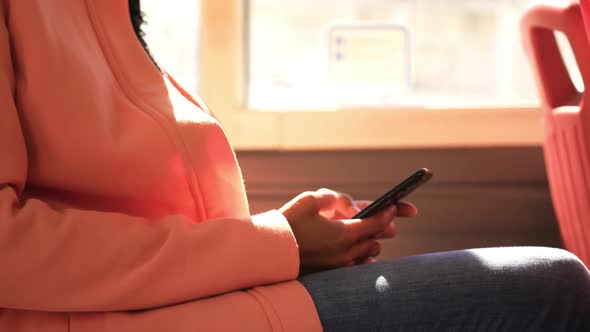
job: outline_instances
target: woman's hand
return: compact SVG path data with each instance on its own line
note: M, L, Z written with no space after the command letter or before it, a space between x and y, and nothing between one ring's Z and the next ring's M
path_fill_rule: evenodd
M347 195L326 189L321 189L315 192L304 192L283 206L280 210L289 222L299 246L300 262L300 271L304 273L351 265L368 258L377 256L380 252L380 246L376 238L392 238L395 234L395 228L391 222L396 215L411 216L416 214L416 209L412 204L403 203L389 208L369 218L363 219L348 219L355 215L359 209L354 200Z
M397 204L396 208L396 216L405 217L415 217L418 212L417 208L411 203L401 201ZM391 222L383 233L377 234L376 239L385 239L392 238L396 236L397 232L396 224L393 222ZM376 255L372 255L374 256L369 256L358 259L351 265L370 263L377 262ZM357 201L356 204L361 210L365 208L373 202L364 200L362 201Z
M399 201L396 206L396 216L400 217L404 217L411 218L417 216L418 212L417 208L413 204L403 201ZM396 223L391 222L388 226L384 232L377 235L377 239L382 239L393 238L397 233ZM372 201L363 200L359 201L356 201L356 205L357 205L359 209L363 209L370 205Z

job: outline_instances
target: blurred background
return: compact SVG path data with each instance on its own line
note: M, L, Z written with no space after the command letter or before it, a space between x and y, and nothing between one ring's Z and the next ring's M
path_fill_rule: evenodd
M542 118L534 79L520 39L519 21L527 7L536 3L566 4L570 1L484 0L178 0L169 1L141 0L147 18L146 39L157 61L193 95L200 96L220 119L237 150L237 156L243 171L253 213L277 208L302 191L326 187L346 192L359 199L374 199L420 167L429 167L435 175L432 181L408 198L419 206L420 214L415 220L398 220L399 234L395 240L384 242L383 258L443 250L506 245L540 245L560 247L561 242L549 194L542 151ZM575 85L582 91L581 79L566 38L556 36Z

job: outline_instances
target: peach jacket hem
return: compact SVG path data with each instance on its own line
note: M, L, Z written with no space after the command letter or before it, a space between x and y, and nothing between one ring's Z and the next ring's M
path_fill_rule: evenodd
M208 111L167 76L160 73L140 46L129 21L128 0L0 0L0 331L322 331L312 298L296 280L299 264L297 243L285 218L276 210L251 217L248 207L242 177L232 149L221 126Z

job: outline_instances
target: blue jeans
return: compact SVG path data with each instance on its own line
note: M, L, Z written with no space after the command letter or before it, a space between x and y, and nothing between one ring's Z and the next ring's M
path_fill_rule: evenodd
M590 274L584 265L571 253L558 249L534 247L480 249L429 254L391 260L310 274L299 279L310 294L317 308L324 331L552 331L590 331Z

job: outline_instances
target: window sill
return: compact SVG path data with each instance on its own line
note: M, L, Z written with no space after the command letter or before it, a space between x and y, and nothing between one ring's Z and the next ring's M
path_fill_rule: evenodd
M218 115L236 149L244 151L253 150L315 150L433 148L536 146L542 145L542 122L541 111L536 108L482 108L473 109L363 109L331 111L283 112L262 112L247 110L236 110Z

